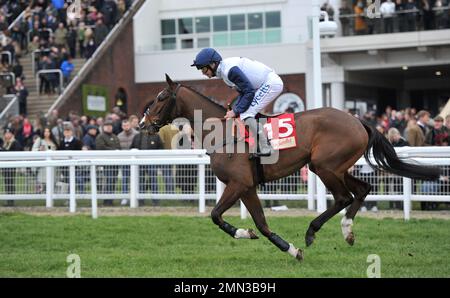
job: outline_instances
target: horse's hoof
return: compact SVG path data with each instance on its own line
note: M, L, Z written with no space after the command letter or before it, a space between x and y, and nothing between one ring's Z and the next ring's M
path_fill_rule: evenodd
M248 229L248 232L250 236L250 239L259 239L259 238L256 234L252 229Z
M297 252L296 258L298 261L302 261L304 258L303 251L300 249L298 249L298 254Z
M355 237L352 231L346 238L347 239L345 239L348 244L352 246L354 245Z
M307 247L309 247L314 241L315 237L313 235L309 235L305 237L305 242Z

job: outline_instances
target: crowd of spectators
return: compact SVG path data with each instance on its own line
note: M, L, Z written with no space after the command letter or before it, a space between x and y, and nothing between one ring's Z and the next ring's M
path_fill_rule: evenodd
M71 112L65 117L60 117L58 110L53 110L49 116L40 115L32 124L26 116L20 115L12 116L4 129L3 139L0 137L1 151L23 151L70 150L123 150L136 149L140 150L165 149L171 149L173 136L179 138L180 142L177 148L191 148L191 131L184 126L168 125L162 128L158 134L151 135L139 129L139 118L135 115L127 115L121 111L119 107L116 107L104 117L91 117ZM184 192L194 191L196 180L196 169L185 166L174 167L163 165L159 166L151 165L139 166L140 192L145 194L147 191L175 193L175 184ZM119 191L127 193L129 189L130 166L105 166L101 168L103 180L98 183L99 193L112 194ZM45 192L45 167L27 173L34 181L36 185L36 193ZM77 191L84 192L89 178L89 170L79 166L76 177ZM57 182L68 183L69 179L68 167L62 167L57 174ZM12 180L16 175L16 169L3 174L5 186L16 182ZM162 187L157 179L159 170L162 174L164 183ZM104 205L109 206L113 205L113 200L104 200ZM16 189L6 188L5 193L14 193ZM178 174L175 182L173 171ZM121 183L119 183L119 170L121 174ZM158 204L158 200L153 200L153 204ZM125 199L122 204L127 204ZM7 203L12 204L13 200Z
M326 0L321 7L322 10L327 12L331 20L339 21L343 36L386 33L416 31L419 30L430 30L450 28L450 17L449 0L372 0L342 0L338 11ZM338 13L337 18L334 12Z
M65 85L69 82L74 68L72 59L79 58L89 59L108 34L111 29L131 6L133 0L99 0L81 1L81 11L80 18L71 19L67 18L67 8L72 3L62 0L22 0L16 1L2 0L0 4L0 32L1 60L0 70L1 80L5 93L9 94L18 92L14 78L23 81L30 78L25 78L19 58L35 52L35 71L58 69L62 71ZM59 78L56 72L40 73L40 85L39 92L49 94L59 92ZM22 12L23 14L19 21L14 22ZM10 77L10 73L14 73L14 77Z
M418 111L414 108L409 108L397 110L387 105L385 112L378 118L373 110L366 113L361 117L373 126L385 136L394 147L413 146L449 146L450 142L450 114L445 117L438 115L432 116L430 112L426 110L422 110ZM403 183L401 177L390 175L384 175L380 172L377 172L369 167L363 167L358 171L361 178L372 184L374 193L378 191L381 184L385 186L385 191L388 191L399 194ZM426 194L436 194L448 190L449 185L448 174L442 176L440 181L425 181L421 183L420 192ZM434 202L421 202L421 210L434 210L438 209L438 203ZM374 202L366 202L363 208L363 211L370 209L377 212L377 204ZM402 208L402 202L390 202L390 208Z

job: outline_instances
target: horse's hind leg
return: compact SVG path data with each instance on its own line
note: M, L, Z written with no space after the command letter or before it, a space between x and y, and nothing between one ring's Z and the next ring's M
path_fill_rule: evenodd
M313 242L315 238L315 233L319 231L323 224L325 224L329 219L352 203L353 197L351 193L347 188L343 182L343 174L341 180L337 174L328 169L324 168L320 168L312 166L311 169L314 172L319 176L325 185L331 192L335 200L334 204L328 209L313 220L310 224L305 236L305 241L307 246L310 246Z
M256 192L256 187L252 187L243 197L242 200L245 205L250 213L253 219L258 230L283 252L287 252L298 260L303 260L303 254L302 250L294 247L293 244L289 243L284 240L279 236L271 231L269 228L265 218L264 212Z
M256 239L258 238L255 233L251 230L238 229L232 225L223 220L222 216L225 211L232 207L241 196L247 191L246 187L239 183L233 182L227 183L227 185L219 201L213 209L211 213L211 217L214 223L221 229L227 233L231 236L235 238L241 238Z
M343 218L341 222L341 226L343 235L345 240L351 245L353 245L355 238L352 230L353 220L355 216L371 189L372 188L370 184L357 178L353 176L346 172L344 176L344 181L346 185L354 195L354 201L347 210L346 214Z

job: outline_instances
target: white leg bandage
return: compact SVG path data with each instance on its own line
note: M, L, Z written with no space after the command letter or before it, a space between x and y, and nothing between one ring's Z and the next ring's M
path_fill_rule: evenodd
M292 245L294 244L289 243L289 248L287 252L292 256L295 258L296 256L297 258L298 252L299 250Z
M235 232L234 238L238 239L242 238L246 239L250 239L251 237L249 232L247 231L249 230L239 228L238 230L237 228L236 234Z
M344 238L345 240L352 232L353 219L349 219L344 216L341 221L341 227Z

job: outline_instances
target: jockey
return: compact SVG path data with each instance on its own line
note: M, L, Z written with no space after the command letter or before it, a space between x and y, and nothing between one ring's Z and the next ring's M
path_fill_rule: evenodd
M221 78L229 86L235 89L239 92L239 96L232 110L228 111L225 116L226 119L234 118L238 116L247 124L252 134L259 139L258 146L257 155L262 156L268 156L273 152L262 127L256 122L255 115L261 111L279 95L283 89L283 83L281 79L272 69L260 62L241 57L233 57L222 59L221 55L215 50L211 48L204 48L196 56L194 62L191 66L197 67L203 74L209 78L216 77Z

